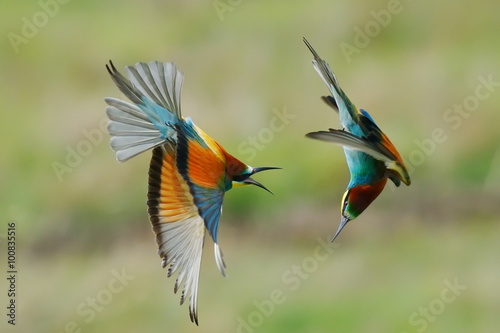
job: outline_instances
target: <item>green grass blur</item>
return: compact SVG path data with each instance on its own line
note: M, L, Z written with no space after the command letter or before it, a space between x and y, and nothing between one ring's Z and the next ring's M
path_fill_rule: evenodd
M51 0L7 1L1 3L0 96L3 105L0 126L1 171L0 273L0 328L15 332L421 332L495 332L499 327L500 179L500 88L500 45L498 37L500 3L494 1L438 2L410 1L253 1L68 1L64 4ZM179 307L179 296L172 293L174 281L162 271L145 209L149 152L120 165L109 147L109 137L102 129L106 96L123 97L110 79L103 65L111 58L119 69L139 61L174 61L185 76L182 98L182 111L235 156L254 166L282 166L283 170L266 172L255 177L275 193L274 197L258 188L236 188L226 195L219 237L228 267L228 278L222 278L214 265L211 239L207 239L200 283L199 308L200 328L189 322L187 306ZM328 92L311 65L311 55L301 40L306 37L333 69L345 91L358 107L367 109L398 149L412 171L412 186L388 187L363 215L344 229L332 254L321 248L322 261L317 259L318 238L328 239L338 227L340 201L349 177L341 148L303 138L306 132L339 126L337 116L318 98ZM8 221L17 222L18 248L18 325L6 325L5 237ZM108 298L114 269L132 277L122 289ZM467 287L450 302L441 301L447 282L456 281ZM285 112L291 116L279 130L268 133L274 117ZM91 298L105 300L91 310ZM373 37L358 37L366 29ZM67 166L56 173L54 164ZM31 31L26 22L37 23ZM84 152L71 157L70 151ZM494 82L484 88L484 80Z

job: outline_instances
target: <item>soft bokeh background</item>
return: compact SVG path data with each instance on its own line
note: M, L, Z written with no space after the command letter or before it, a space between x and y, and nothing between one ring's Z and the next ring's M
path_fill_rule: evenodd
M5 1L0 4L2 34L0 45L2 120L0 124L1 167L0 234L1 302L0 331L31 332L496 332L500 323L500 241L500 143L499 1L288 1L66 1ZM236 156L254 166L281 165L284 171L270 171L255 177L275 192L273 196L257 188L234 189L226 197L219 237L228 267L228 278L222 278L214 265L211 239L207 241L200 282L200 328L189 322L187 306L179 307L179 295L172 294L174 279L167 279L161 267L145 209L149 152L120 165L109 147L109 136L103 131L105 96L123 97L107 75L104 65L111 58L120 69L138 61L174 61L186 76L182 98L183 112ZM318 98L328 91L311 66L311 55L301 40L305 35L323 58L330 62L346 92L359 107L368 109L399 150L412 171L412 186L388 187L360 218L348 225L330 252L320 245L338 228L340 200L349 177L341 148L303 138L306 132L338 126L337 116ZM5 235L8 222L17 222L18 247L17 326L6 325ZM290 115L279 131L269 132L277 113ZM129 278L122 284L114 282L116 272ZM489 79L494 82L485 90L479 78ZM447 110L467 103L463 113ZM372 36L364 40L358 35L367 28ZM13 33L25 39L13 46ZM463 286L453 293L448 283ZM35 31L27 22L36 22ZM473 97L478 90L483 99Z

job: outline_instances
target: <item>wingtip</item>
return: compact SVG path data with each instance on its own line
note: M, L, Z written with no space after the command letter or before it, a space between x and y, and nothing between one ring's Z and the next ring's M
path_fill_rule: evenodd
M109 64L108 62L105 66L109 74L113 76L114 74L117 70L112 61L113 60L109 60Z
M308 48L311 49L312 49L312 47L308 40L304 37L303 36L303 41Z
M313 139L322 140L322 136L327 135L331 132L325 131L317 131L315 132L310 132L306 134L305 133L305 137Z
M112 72L109 66L109 64L105 64L106 69L109 74L112 75Z
M313 55L315 59L320 59L319 55L318 54L309 42L304 36L303 39L303 40L305 44Z
M191 309L191 307L189 311L190 316L190 320L198 326L199 326L198 317L197 313L196 313L195 309Z

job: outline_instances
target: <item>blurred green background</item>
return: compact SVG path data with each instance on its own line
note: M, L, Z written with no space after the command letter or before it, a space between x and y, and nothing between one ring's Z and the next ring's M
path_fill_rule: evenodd
M498 332L500 301L500 224L500 136L499 1L235 1L98 1L7 1L0 3L2 38L0 44L2 119L0 123L1 171L0 269L1 331L31 332ZM182 98L183 114L191 116L196 123L234 155L253 166L280 165L284 170L264 173L256 177L276 194L272 196L257 188L236 188L226 195L219 237L228 267L228 278L222 278L214 265L212 243L208 237L201 275L199 300L200 328L189 322L187 306L179 307L179 295L172 294L174 279L165 278L145 209L149 152L120 165L109 147L109 135L103 131L105 96L123 97L110 79L103 65L111 58L119 69L139 61L174 61L185 76ZM412 171L412 186L388 187L360 218L349 224L332 247L321 247L338 228L340 201L349 177L341 148L303 138L306 132L338 126L338 117L318 98L328 91L311 66L312 57L301 40L304 35L333 68L343 88L358 107L367 109L395 144ZM17 222L18 299L17 326L7 325L6 238L7 222ZM289 114L280 130L269 131L277 114ZM115 285L117 273L127 278Z

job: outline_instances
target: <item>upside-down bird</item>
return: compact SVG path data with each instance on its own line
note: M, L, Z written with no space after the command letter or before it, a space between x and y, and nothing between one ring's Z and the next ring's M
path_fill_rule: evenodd
M180 305L189 297L189 312L191 321L198 324L197 299L199 274L205 233L206 229L214 241L215 262L222 275L225 276L225 265L217 238L219 221L221 216L224 194L234 186L256 185L270 192L266 187L250 177L254 174L266 170L280 168L272 167L252 167L240 161L225 151L223 147L194 124L190 117L181 117L180 98L183 75L172 62L163 63L159 62L141 63L126 67L128 79L121 74L111 62L106 67L114 83L133 104L114 98L104 98L107 104L106 113L109 118L108 129L111 139L111 147L115 151L117 160L123 162L149 149L153 150L149 169L148 212L164 269L168 265L168 278L178 271L174 292L182 288Z
M376 124L371 116L363 109L359 110L349 99L340 86L328 63L321 59L308 41L304 38L305 43L314 56L313 66L328 87L332 95L321 97L326 103L338 112L342 129L330 129L326 131L313 132L306 134L307 137L333 143L343 147L351 178L343 197L341 205L341 219L339 227L332 241L334 241L346 224L360 215L376 198L384 188L388 178L397 186L402 182L408 186L411 182L407 169L400 155L388 138Z

